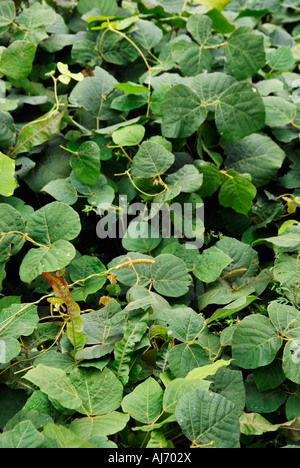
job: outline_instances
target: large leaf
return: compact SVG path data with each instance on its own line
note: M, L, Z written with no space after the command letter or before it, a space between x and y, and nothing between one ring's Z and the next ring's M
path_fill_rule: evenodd
M78 418L73 421L70 426L70 429L77 435L88 440L96 436L105 436L115 434L123 430L128 422L130 415L115 411L108 412L109 413L91 418Z
M178 402L181 397L187 393L188 393L194 389L208 390L209 386L210 386L211 382L204 380L200 379L202 378L191 380L180 378L178 378L171 381L167 386L164 394L163 403L163 407L165 412L170 413L174 413Z
M232 356L238 366L247 369L254 369L261 366L265 366L271 363L275 358L278 351L282 344L282 340L267 317L260 315L252 315L244 318L238 325L233 335L232 348ZM251 341L248 337L251 336Z
M212 33L211 29L212 23L211 19L205 15L191 15L187 22L187 28L188 32L192 35L193 39L200 45L205 45L207 41L211 38Z
M121 404L123 393L123 387L113 372L108 369L104 369L102 372L97 369L83 369L77 368L72 371L70 375L71 381L76 388L79 396L82 401L84 409L88 412L88 414L93 416L105 414L118 408ZM83 414L86 412L82 410L78 410Z
M69 241L74 239L80 233L81 225L79 216L75 210L67 205L60 202L53 202L36 211L28 220L27 227L28 235L37 242L42 244L48 246L59 240L65 240Z
M167 138L183 138L188 137L198 130L201 124L205 121L207 114L206 108L202 106L199 96L186 86L182 84L178 84L171 88L167 93L163 101L162 114L162 129L163 135Z
M210 364L208 351L196 343L189 345L183 344L183 343L172 348L169 354L168 359L171 371L173 375L177 378L182 378L186 377L189 372L194 369L199 367L208 365Z
M258 187L265 185L271 179L275 177L285 158L285 153L269 136L254 133L243 139L235 142L228 142L225 148L226 157L226 166L240 173L247 173L251 175L251 179L253 184Z
M35 56L36 51L36 47L33 43L23 40L25 41L16 41L9 45L8 48L3 50L0 60L0 71L4 74L9 78L16 80L21 80L25 78L29 75L32 70L32 66Z
M41 364L40 363L37 367L27 372L24 377L28 381L36 385L51 398L55 399L59 403L65 408L72 409L81 409L82 401L75 387L70 379L63 370L51 367L47 367Z
M44 436L38 431L30 420L25 420L27 421L22 421L9 431L4 432L0 436L0 447L5 449L12 448L14 449L19 448L27 449L32 448L41 448L43 444L44 440Z
M34 121L27 124L22 128L19 134L15 147L11 150L10 155L14 157L22 153L28 152L34 147L40 145L44 143L54 134L59 132L64 114L65 114L65 109L61 112L57 111L53 112L50 112Z
M263 35L246 26L242 26L233 32L226 44L225 51L226 58L228 62L228 66L231 74L239 80L251 77L257 73L260 69L264 67L266 61Z
M242 82L233 85L224 92L221 96L218 104L216 108L216 125L221 135L228 140L237 140L260 130L265 126L265 108L262 99L257 90L252 84L246 82Z
M233 208L236 212L242 214L247 215L252 206L252 203L257 193L257 191L255 187L252 183L247 174L245 175L241 174L231 169L227 171L227 180L222 186L219 193L219 200L221 205L225 207L229 207Z
M231 258L219 249L216 247L211 247L211 248L204 250L200 257L198 258L196 262L193 270L193 274L202 281L208 283L216 281L219 277L224 269L226 267L232 262Z
M147 424L151 424L157 419L161 412L163 400L163 391L157 381L150 377L144 382L138 385L134 390L123 399L122 406L123 411L129 413L131 417L140 422Z
M70 242L63 240L57 240L48 247L43 247L35 249L30 249L23 259L20 268L20 279L26 283L31 283L36 278L44 272L54 272L67 266L76 255L76 251L74 247Z
M82 107L89 112L96 118L100 120L107 120L113 118L116 114L115 112L110 110L110 105L113 99L119 95L119 91L112 86L118 83L118 82L115 78L102 68L96 67L93 72L93 76L89 76L77 84L69 96L70 103Z
M175 411L176 418L182 430L185 434L195 445L204 446L210 446L213 448L238 448L240 435L238 414L233 403L223 396L206 390L195 389L180 398Z
M185 294L188 290L191 282L191 278L183 261L171 254L163 254L156 257L155 262L151 269L152 280L154 288L158 293L168 297L179 297Z
M173 336L180 341L188 343L188 342L192 341L203 327L205 321L192 309L187 307L185 308L179 307L181 308L167 309L163 310L157 317L157 322L161 324L166 327L166 324L168 324L168 328L172 331Z

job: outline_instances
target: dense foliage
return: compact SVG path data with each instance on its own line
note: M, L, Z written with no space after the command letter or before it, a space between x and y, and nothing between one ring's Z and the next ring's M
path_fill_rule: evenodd
M300 77L300 11L299 0L81 0L0 1L0 447L154 448L203 447L215 448L300 447L300 224L296 219L300 204ZM137 201L145 208L168 206L171 214L171 235L164 237L159 225L155 236L146 236L154 212L129 212L129 226L122 238L101 235L101 222L114 215L121 226L125 209ZM198 240L203 234L197 225L197 206L204 203L204 240L202 248L192 247L186 232L180 237L175 232L182 219L170 207L193 207L188 216Z

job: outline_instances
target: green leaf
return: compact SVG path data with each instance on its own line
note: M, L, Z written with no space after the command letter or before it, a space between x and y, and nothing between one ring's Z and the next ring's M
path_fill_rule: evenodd
M219 360L215 362L215 363L204 366L199 367L194 369L189 372L185 378L187 380L201 379L205 379L208 377L216 374L218 370L224 366L229 366L231 362L231 360Z
M271 301L268 306L268 313L271 321L280 334L290 339L297 339L300 335L300 314L299 310L292 306L284 304L281 304L275 301Z
M96 257L84 255L79 258L76 258L72 263L70 269L70 276L72 281L75 282L79 280L87 278L93 275L99 275L105 272L106 268L100 260ZM81 288L84 300L89 294L93 294L100 290L106 281L106 275L101 276L96 276L78 284Z
M205 45L207 41L211 38L212 33L211 29L212 25L212 21L208 16L204 15L193 15L188 18L187 24L187 28L188 32L192 35L193 39L200 45Z
M246 407L248 412L271 413L277 411L284 403L286 401L287 395L285 391L280 389L274 389L263 392L259 392L257 388L254 380L253 375L249 375L245 383L246 395Z
M21 346L18 340L9 337L4 339L0 339L0 362L1 364L5 364L9 363L12 359L19 355L19 354L21 350Z
M257 413L243 413L240 418L240 428L242 434L251 435L260 435L269 432L274 432L278 430L281 424L273 424L261 415Z
M266 61L264 45L264 38L262 34L252 30L252 28L246 26L242 26L232 33L225 47L225 53L228 64L229 71L236 79L240 80L251 77L257 73L260 69L264 67Z
M29 250L23 259L20 268L20 277L22 281L29 284L36 278L44 272L54 272L67 266L76 255L76 251L74 247L70 242L63 240L57 240L48 247L35 248Z
M17 254L21 249L24 244L24 237L15 233L16 232L25 233L25 224L23 219L19 211L10 205L5 203L0 203L0 232L1 238L4 234L8 234L10 232L15 232L12 234L6 235L1 239L0 250L0 262L5 262L12 256Z
M204 282L208 283L216 281L220 276L225 267L226 267L233 261L230 257L216 247L211 247L211 248L204 250L196 262L193 270L193 274L199 279Z
M36 211L29 219L27 225L27 230L28 234L32 239L41 244L50 246L50 245L59 240L63 240L70 241L77 237L81 229L81 224L79 215L74 209L67 205L60 202L53 202Z
M293 69L295 64L295 60L292 53L291 49L292 48L283 46L284 47L279 47L278 49L272 50L267 53L267 61L270 67L275 70L282 71L287 71Z
M188 76L195 76L202 73L206 73L211 70L212 62L212 57L209 51L203 47L199 47L195 46L196 47L191 47L186 51L184 52L179 61L179 68L183 75Z
M140 384L129 394L124 397L122 404L122 408L124 412L128 412L132 418L133 418L137 421L147 424L151 424L157 419L161 412L163 399L163 391L158 382L151 377L149 377L146 381Z
M265 126L265 108L262 99L257 90L252 84L246 82L242 82L233 85L224 92L221 96L218 104L216 108L216 113L215 117L218 130L223 137L228 140L237 140L260 130Z
M61 113L57 111L48 113L34 121L27 124L22 128L18 136L17 142L15 146L9 155L15 157L22 153L30 151L34 147L40 145L44 143L53 135L59 132L65 112L65 108Z
M223 396L233 402L239 415L242 413L245 407L246 398L245 389L242 371L238 370L233 370L227 367L220 367L214 375L210 376L211 383L210 390ZM219 362L217 360L216 364Z
M160 312L157 318L156 322L166 328L168 328L172 331L172 335L178 340L182 342L188 343L194 339L199 332L204 326L204 322L203 318L198 315L193 309L186 307L179 307L181 308L166 309Z
M12 196L16 187L16 181L14 176L15 174L15 161L7 156L0 152L0 195L8 197Z
M114 85L114 88L120 89L126 93L131 94L135 94L144 93L149 91L147 87L131 82L128 82L124 83L118 83Z
M96 118L100 120L108 120L116 116L116 112L111 110L110 107L111 103L115 97L119 96L119 91L114 88L113 85L117 84L117 80L113 76L103 69L97 66L93 71L93 76L89 76L75 86L69 97L69 103L82 107L89 112Z
M227 168L232 169L240 173L247 173L251 175L252 183L257 187L263 186L276 176L277 172L281 167L286 156L283 150L268 136L255 133L243 139L235 142L228 142L225 148L226 159L225 163Z
M189 380L181 378L177 378L172 381L168 384L164 393L163 404L164 411L168 413L174 413L178 402L181 397L187 393L195 389L199 389L206 390L210 387L211 382L196 378L193 380Z
M96 436L106 436L115 434L121 432L125 427L129 420L130 416L128 413L126 414L114 411L109 412L109 413L91 418L78 418L72 421L70 425L70 429L78 436L83 438L89 440Z
M288 341L284 349L283 358L283 370L286 377L297 384L300 384L300 372L299 368L300 358L300 334L297 339L292 339Z
M115 144L119 146L136 146L141 142L145 135L145 127L136 123L135 125L131 125L121 128L112 133L112 138Z
M89 415L94 416L105 414L118 408L121 404L123 393L123 387L113 372L106 368L102 371L95 369L83 369L77 368L72 371L70 375L70 379L77 391L79 397L82 401L82 405ZM78 412L85 413L81 408Z
M210 9L213 8L215 8L221 11L222 10L230 3L230 0L196 0L196 2L201 4Z
M149 223L145 222L132 221L129 225L127 231L126 231L122 240L122 244L125 250L145 253L149 252L153 250L160 244L161 240L161 236L158 230L153 228Z
M259 261L258 254L251 246L244 243L235 238L224 236L216 243L216 247L223 251L225 253L231 258L233 259L233 262L228 265L224 270L223 275L227 275L231 281L242 280L248 277L252 277L256 273L258 268L257 265ZM246 271L238 271L243 269Z
M179 297L184 295L188 290L191 282L191 278L183 261L171 254L161 254L155 258L155 262L151 269L151 274L154 288L158 293L168 297Z
M124 37L117 34L113 31L108 30L104 33L100 44L101 46L100 50L101 56L106 62L117 65L127 65L135 61L140 55L140 54L136 47L133 46L131 42L125 39Z
M286 125L290 123L295 119L297 111L297 107L292 103L280 97L274 96L268 96L263 99L266 111L266 124L270 127L282 126Z
M0 120L1 124L0 129L0 148L4 150L7 150L10 146L14 144L16 139L16 130L12 116L7 112L2 112L4 111L0 110Z
M217 309L212 315L209 319L207 319L206 323L210 323L216 320L220 320L221 319L226 318L242 310L250 305L253 301L259 299L255 296L248 296L244 297L241 297L238 299L232 302L223 308Z
M242 214L247 215L252 206L253 199L256 197L257 191L255 187L251 182L248 177L238 173L231 169L226 172L228 179L222 186L219 193L219 200L221 205L225 207L229 207L233 208L236 212Z
M204 366L211 364L207 350L206 350L198 344L194 344L188 345L182 343L172 348L169 353L168 360L172 374L177 378L185 378L190 371L196 368Z
M236 80L231 76L221 72L215 72L213 73L204 73L194 77L191 83L193 89L200 97L202 102L206 105L211 105L216 104L216 102L225 91L231 86L236 83Z
M13 20L15 19L16 13L15 3L11 0L7 0L9 1L1 1L0 4L0 27L6 26L12 23Z
M0 434L0 448L25 448L27 449L32 448L40 448L43 444L44 440L44 436L36 429L31 421L27 420L28 421L22 421L18 424L11 430Z
M143 49L150 50L154 48L161 41L163 37L163 33L161 29L155 25L152 21L148 21L140 19L135 20L135 28L131 36L131 37L138 46Z
M15 35L16 39L20 40L24 39L33 43L37 45L43 40L48 38L48 35L44 29L48 25L52 25L56 20L56 15L54 10L46 5L43 5L36 3L25 9L22 12L17 18L17 22L20 28L16 31Z
M217 394L206 390L194 389L194 390L182 396L179 401L176 408L175 413L177 421L185 435L196 445L203 446L210 445L214 448L238 448L240 435L238 414L233 403L223 396Z
M128 319L126 326L124 328L124 335L123 339L116 344L114 351L115 360L112 365L110 369L114 370L118 378L124 386L128 382L129 378L130 368L130 364L134 354L134 348L135 344L141 340L145 333L147 329L147 316L144 314L139 316Z
M200 125L205 121L207 114L206 108L203 107L199 96L186 86L182 84L179 84L174 86L167 92L163 102L162 113L162 134L167 138L185 138L190 136L199 129Z
M79 448L83 449L92 448L97 448L97 446L92 444L88 442L83 438L79 437L66 427L62 425L53 423L48 423L44 428L43 434L47 437L48 441L51 440L55 441L55 448ZM49 448L53 448L51 442Z
M20 40L22 41L16 41L11 44L5 49L3 51L0 60L0 71L9 78L16 80L21 80L28 77L32 70L32 65L35 57L36 51L36 47L33 43L26 41Z
M63 370L45 366L40 363L37 367L27 372L23 378L32 383L40 388L42 392L47 394L49 398L53 398L55 400L65 408L70 409L79 410L82 403L82 401L75 387L70 379Z
M12 304L9 308L1 310L0 335L0 339L9 338L14 338L16 339L20 336L27 336L31 335L36 328L38 323L39 319L37 312L37 307L33 305L29 304Z
M77 152L72 155L70 163L75 175L78 179L84 183L91 185L96 185L100 175L100 150L99 146L95 143L91 141L87 141L79 147Z
M174 162L175 158L173 154L168 151L168 150L158 143L149 141L142 144L134 158L133 157L132 172L133 176L137 177L141 177L148 178L154 177L160 174L164 174Z
M56 200L69 205L73 205L77 202L78 198L77 192L74 186L70 183L69 179L57 179L52 181L47 184L42 188L42 192L45 192L52 196Z
M246 369L254 369L261 366L265 366L271 363L275 358L278 351L282 344L282 340L278 334L270 321L267 317L260 315L251 315L244 318L237 326L233 335L232 348L232 356L236 365ZM251 336L251 341L249 340L249 336Z
M188 164L186 164L177 171L175 173L171 174L167 177L165 182L169 186L180 186L181 192L186 193L192 193L198 191L202 185L203 177L199 172L195 166Z
M100 11L102 16L113 16L116 14L117 10L117 4L115 0L79 0L77 7L78 10L82 15L95 9Z

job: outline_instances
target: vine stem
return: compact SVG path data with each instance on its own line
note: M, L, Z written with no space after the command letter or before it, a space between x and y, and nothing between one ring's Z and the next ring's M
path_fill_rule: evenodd
M125 34L118 30L113 27L112 24L109 24L108 28L105 30L101 38L101 40L99 46L99 51L102 56L101 51L103 40L107 31L110 31L118 35L129 42L138 52L139 54L142 58L147 68L149 77L148 80L148 101L146 117L148 118L150 114L151 98L151 89L152 71L152 67L149 63L147 59L142 51L135 43L132 39Z

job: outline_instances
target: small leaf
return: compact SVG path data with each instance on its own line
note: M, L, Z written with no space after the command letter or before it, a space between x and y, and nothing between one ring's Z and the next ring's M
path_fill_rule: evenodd
M112 138L115 144L121 146L136 146L141 142L145 135L145 127L136 123L135 125L131 125L121 128L112 133Z
M174 162L175 158L173 154L168 151L168 150L158 143L154 142L143 142L139 150L133 160L132 168L132 172L133 176L137 177L141 177L148 178L154 177L160 174L164 174Z
M161 412L163 399L163 391L157 381L151 377L144 382L138 385L134 390L123 399L122 406L123 411L128 413L137 421L147 424L151 424L157 419Z
M207 445L216 448L235 448L239 446L240 435L238 414L233 403L223 396L206 390L195 389L190 392L182 396L178 402L175 412L176 419L185 435L196 445L203 446Z
M72 409L79 409L82 404L82 400L80 398L76 389L69 378L63 370L51 367L47 367L41 364L40 363L37 367L27 372L23 378L32 383L40 388L42 392L47 394L51 398L55 399L59 403L65 408Z
M96 185L98 181L100 174L100 150L99 146L95 143L91 141L87 141L81 145L76 153L72 154L71 161L70 163L76 177L84 183L90 185Z

